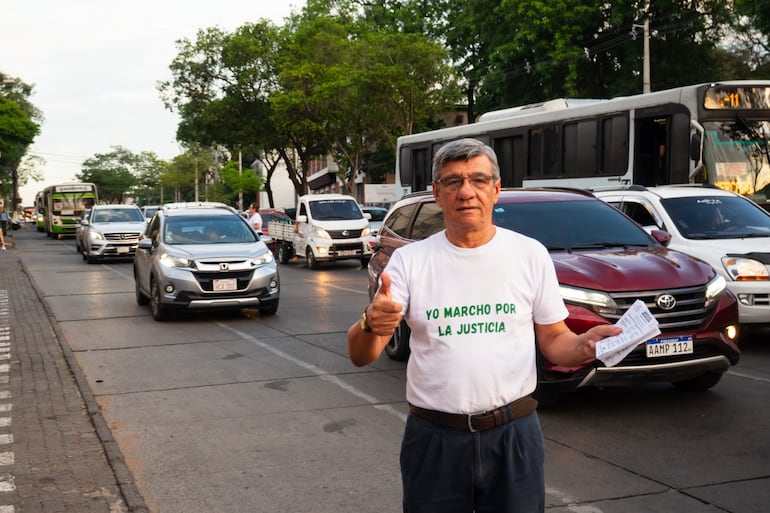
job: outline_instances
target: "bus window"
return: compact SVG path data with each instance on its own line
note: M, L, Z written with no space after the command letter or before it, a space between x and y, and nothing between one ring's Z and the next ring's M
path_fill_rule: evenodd
M625 114L610 117L603 119L601 124L602 134L602 156L600 165L599 174L606 175L620 175L624 174L628 165L628 119Z
M511 136L495 138L494 143L494 149L497 156L500 169L501 183L502 187L518 187L522 186L526 157L524 151L524 139L523 135L515 135Z

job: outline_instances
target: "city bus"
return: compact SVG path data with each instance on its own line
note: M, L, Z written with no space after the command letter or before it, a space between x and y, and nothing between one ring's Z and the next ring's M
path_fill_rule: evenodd
M764 81L733 81L693 85L655 92L611 99L560 99L486 113L475 123L399 137L397 146L396 187L398 196L432 188L431 163L434 152L446 142L469 136L481 140L493 147L499 158L502 186L560 186L586 188L597 188L622 184L656 185L682 183L706 183L743 194L765 205L770 183L768 140L770 133L770 80Z
M75 235L77 228L77 221L82 217L84 210L92 207L97 201L97 192L96 185L92 183L80 183L72 182L48 186L36 196L36 205L39 217L43 219L43 230L49 237L61 238L65 236Z

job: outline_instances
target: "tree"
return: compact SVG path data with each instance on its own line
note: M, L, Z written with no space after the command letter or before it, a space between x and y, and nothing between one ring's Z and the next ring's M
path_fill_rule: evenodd
M139 156L120 146L113 146L113 151L103 154L97 154L83 162L81 172L75 176L79 181L95 183L99 192L100 200L106 203L123 203L127 193L139 182L136 174L141 166L142 160Z
M642 92L643 38L639 25L646 19L650 20L652 35L650 43L652 58L651 74L653 90L714 79L718 67L712 57L716 42L720 40L729 14L723 1L715 0L611 3L594 0L556 0L545 2L538 0L445 0L449 21L446 38L450 54L457 64L458 71L477 92L479 112L563 97L601 98ZM683 61L698 62L697 66L682 65Z
M440 46L417 34L406 34L393 30L372 30L370 21L353 16L353 2L309 2L302 16L295 17L279 61L279 87L272 96L274 122L278 128L293 136L293 140L317 141L323 144L316 152L329 153L335 161L347 192L353 194L358 173L363 170L364 157L385 143L394 151L397 134L411 133L417 124L436 115L455 99L449 67L445 64L446 54Z
M0 72L0 86L2 90L0 97L0 178L4 184L10 182L12 190L3 192L11 195L14 201L18 199L19 173L19 167L28 148L39 133L40 127L34 120L43 120L40 112L28 99L32 92L33 87L17 79L11 78ZM13 204L12 209L17 207Z

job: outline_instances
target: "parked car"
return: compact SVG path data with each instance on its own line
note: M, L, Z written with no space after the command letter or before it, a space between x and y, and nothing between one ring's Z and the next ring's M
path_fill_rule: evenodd
M595 195L619 209L649 231L656 229L667 231L670 235L669 247L702 259L712 265L726 280L728 289L737 297L740 323L745 328L770 325L770 213L742 195L712 187L684 185L652 187L633 186L611 190L596 191Z
M180 203L165 205L154 215L141 238L133 268L137 304L149 305L153 318L158 321L166 320L171 313L192 310L254 307L263 315L272 315L277 312L279 301L279 277L276 263L271 252L237 211L221 203Z
M564 368L547 361L538 353L538 387L535 395L543 406L554 402L560 394L580 387L630 384L640 382L669 382L680 388L702 390L715 386L725 371L738 362L740 353L736 344L738 313L735 296L726 291L725 279L704 262L665 247L666 233L654 230L652 236L617 210L586 192L560 189L503 189L493 211L494 221L498 227L510 229L539 240L549 251L555 266L563 298L570 314L565 322L574 332L581 333L598 324L615 323L636 299L642 299L659 323L661 335L636 347L622 362L608 369L599 359L576 368ZM369 296L374 297L380 276L394 249L444 230L443 214L429 191L406 196L392 206L373 245L374 254L369 264ZM409 355L410 328L403 322L384 350L394 360L406 360ZM661 344L666 347L666 351L649 350ZM518 265L512 257L511 265Z
M377 234L388 211L388 209L383 207L377 206L367 206L365 205L361 207L362 212L367 213L371 215L369 222L369 226L371 231L371 235L374 236Z
M93 205L88 219L81 219L79 229L80 233L76 232L76 237L80 236L79 245L82 257L90 264L105 260L116 259L132 259L135 254L139 237L146 226L141 210L135 205L109 205Z

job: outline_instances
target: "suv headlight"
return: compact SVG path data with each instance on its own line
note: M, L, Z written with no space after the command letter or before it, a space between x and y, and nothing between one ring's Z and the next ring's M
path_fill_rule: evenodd
M274 261L274 258L272 252L268 251L256 257L251 259L251 264L257 266L268 264Z
M719 296L725 291L727 284L725 279L720 275L718 275L714 278L707 284L705 296L706 296L705 307L709 307L718 300Z
M758 261L750 258L730 256L724 256L721 260L723 266L730 277L736 281L765 281L770 280L770 276L765 265Z
M159 263L163 266L169 268L187 267L192 268L194 267L194 261L186 258L180 257L175 256L166 252L165 252L159 256Z
M364 228L361 233L361 237L365 237L370 235L372 232L371 228L369 227L365 228Z
M96 240L104 240L104 235L100 232L94 230L90 230L89 233L89 238Z
M619 313L619 307L612 297L605 293L592 290L560 285L559 289L564 302L584 306L600 314L614 314Z

